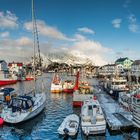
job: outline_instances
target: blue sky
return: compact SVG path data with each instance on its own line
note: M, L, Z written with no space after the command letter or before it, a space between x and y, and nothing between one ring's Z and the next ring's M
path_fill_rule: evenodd
M37 20L37 24L39 32L39 37L41 50L44 55L48 53L54 52L60 54L63 52L68 52L73 54L73 55L90 58L95 64L100 65L107 63L112 63L119 57L128 57L134 60L139 59L140 43L139 39L140 37L140 15L139 17L140 9L139 10L140 0L35 0L35 11ZM31 30L32 32L31 13L31 0L0 0L0 51L1 59L14 60L14 59L19 60L22 58L27 58L31 56L32 52L32 37Z

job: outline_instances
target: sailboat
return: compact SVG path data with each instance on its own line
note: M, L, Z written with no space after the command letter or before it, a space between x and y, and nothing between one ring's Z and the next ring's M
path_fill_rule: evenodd
M22 96L18 96L11 98L9 104L5 106L4 107L2 110L1 116L5 122L13 124L16 124L21 123L30 119L36 116L45 108L46 104L46 94L44 92L40 93L36 91L36 88L35 88L33 92L34 93L29 94L28 92L27 94ZM35 23L34 10L34 0L32 0L32 7L33 25L33 29L34 31L35 27L37 28ZM34 44L33 42L34 50L34 59L35 57L35 31L33 35L34 39ZM34 85L36 86L35 75L35 61L34 64Z

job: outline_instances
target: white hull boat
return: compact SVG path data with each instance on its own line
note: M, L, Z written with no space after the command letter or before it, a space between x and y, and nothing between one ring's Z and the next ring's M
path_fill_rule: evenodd
M62 86L60 82L60 84L56 84L52 83L51 86L51 92L54 93L58 93L62 92Z
M59 128L58 127L58 132L60 135L64 135L75 136L77 134L79 125L79 117L75 114L70 114L72 115L68 115L61 124Z
M44 108L46 104L46 97L45 93L39 93L34 96L36 97L32 96L34 97L28 96L18 96L12 99L11 100L8 106L5 106L2 110L1 117L3 118L5 122L9 123L14 124L20 123L28 120L38 115Z
M97 134L104 134L106 130L106 123L102 110L98 101L96 100L86 100L88 101L84 101L84 103L81 109L81 125L83 133L88 136L88 135Z
M55 74L52 81L51 86L51 92L54 93L58 93L62 92L62 85L61 80L58 74Z

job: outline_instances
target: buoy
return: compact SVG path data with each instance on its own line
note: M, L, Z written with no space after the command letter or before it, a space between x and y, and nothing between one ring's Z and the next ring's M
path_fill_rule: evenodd
M4 121L1 117L0 120L0 127L3 126Z

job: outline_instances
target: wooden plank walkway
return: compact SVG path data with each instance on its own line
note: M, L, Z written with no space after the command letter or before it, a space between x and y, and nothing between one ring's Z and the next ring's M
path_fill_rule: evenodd
M132 121L132 117L131 112L128 111L121 107L118 102L113 99L112 98L112 97L102 90L100 91L98 87L97 87L96 91L97 90L96 94L97 98L98 99L100 103L102 108L105 115L106 121L109 127L110 131L115 131L124 130L124 129L126 130L130 128L132 129L133 124Z

